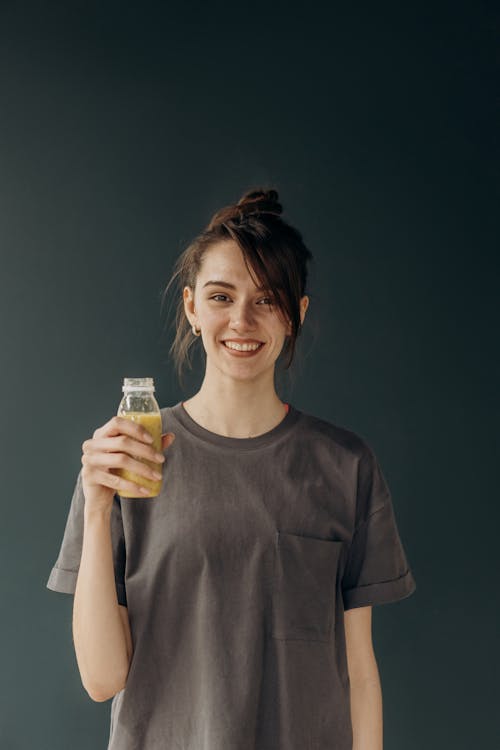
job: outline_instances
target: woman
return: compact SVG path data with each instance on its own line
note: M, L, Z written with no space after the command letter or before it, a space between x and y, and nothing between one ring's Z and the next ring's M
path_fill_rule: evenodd
M73 624L76 654L83 683L93 700L112 699L109 750L277 750L382 749L382 698L371 638L371 607L409 596L416 588L398 532L390 493L373 451L358 434L282 403L275 389L275 366L283 354L290 365L308 307L307 264L312 257L299 232L283 220L276 190L255 190L218 212L203 233L181 255L170 284L177 279L180 289L176 336L171 350L180 376L192 343L201 341L207 359L201 389L186 401L162 408L164 456L156 457L140 425L115 416L83 443L82 469L77 480L59 556L46 585L53 590L75 594ZM152 477L137 455L160 462L166 456L161 495L142 500L139 487L116 476L117 466ZM122 498L119 491L132 490L138 497Z

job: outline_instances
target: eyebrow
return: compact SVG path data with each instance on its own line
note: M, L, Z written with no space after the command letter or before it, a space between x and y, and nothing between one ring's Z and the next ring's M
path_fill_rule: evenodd
M236 286L231 283L221 280L209 280L204 284L202 288L204 288L210 285L213 285L235 290ZM257 291L262 291L266 289L265 285L257 287Z

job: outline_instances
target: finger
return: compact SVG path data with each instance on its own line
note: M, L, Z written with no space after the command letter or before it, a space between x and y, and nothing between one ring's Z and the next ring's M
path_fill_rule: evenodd
M133 420L116 415L100 428L94 432L94 438L109 437L114 437L123 434L130 436L136 440L151 444L150 435L149 431L144 427Z

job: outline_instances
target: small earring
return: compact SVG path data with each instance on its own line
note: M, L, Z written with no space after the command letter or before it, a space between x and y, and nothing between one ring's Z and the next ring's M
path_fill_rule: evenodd
M200 336L201 334L201 329L199 330L197 330L194 323L192 326L192 331L195 336Z

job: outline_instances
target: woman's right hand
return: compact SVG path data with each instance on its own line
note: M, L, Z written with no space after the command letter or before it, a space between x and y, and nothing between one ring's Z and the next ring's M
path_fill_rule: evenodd
M111 508L115 493L122 491L132 492L139 497L143 494L140 486L113 473L113 469L125 468L150 480L155 479L149 467L144 463L133 458L133 456L140 456L159 464L159 472L163 461L158 460L157 453L152 443L147 440L148 431L138 423L122 417L114 416L106 424L95 430L93 437L82 444L82 469L81 474L86 508L107 510ZM166 433L161 435L163 452L171 445L175 438L174 433Z

